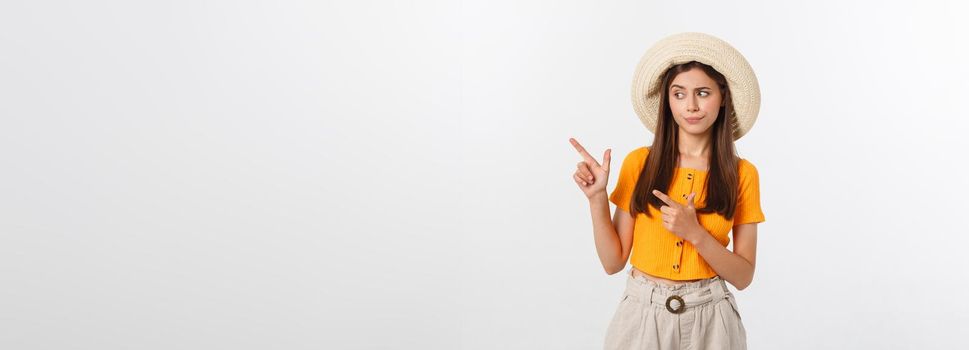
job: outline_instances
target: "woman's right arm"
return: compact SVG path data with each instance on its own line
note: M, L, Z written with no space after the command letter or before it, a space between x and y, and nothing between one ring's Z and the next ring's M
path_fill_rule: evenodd
M614 219L610 219L610 207L606 190L606 185L608 181L611 158L611 150L605 150L601 166L575 139L570 138L571 143L584 159L577 164L578 169L573 175L574 180L589 200L593 224L593 231L596 250L602 264L607 274L611 275L623 270L628 260L631 249L634 223L634 219L628 212L617 207Z
M617 207L613 219L609 219L610 209L607 194L603 191L589 198L593 225L593 231L596 249L600 260L606 273L612 275L625 269L631 250L634 223L634 219L628 212Z

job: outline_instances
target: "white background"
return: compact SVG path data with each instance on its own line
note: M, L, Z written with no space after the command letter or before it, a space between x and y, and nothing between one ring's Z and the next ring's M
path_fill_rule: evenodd
M961 333L969 324L966 204L966 103L969 84L968 8L958 2L753 4L723 2L571 1L307 2L284 1L90 1L4 1L0 11L0 349L599 349L624 284L624 274L606 276L595 254L588 203L570 177L579 158L567 141L574 136L598 157L612 147L614 171L628 152L652 141L632 110L628 94L634 66L651 43L674 32L701 31L726 39L746 56L759 77L763 100L756 127L737 143L739 153L759 167L765 222L759 225L757 272L750 288L736 292L751 349L861 349L966 348L969 343Z

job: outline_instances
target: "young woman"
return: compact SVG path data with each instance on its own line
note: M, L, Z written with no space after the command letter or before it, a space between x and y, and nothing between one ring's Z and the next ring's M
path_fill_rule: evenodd
M633 81L633 102L637 114L654 136L651 146L634 149L623 160L616 186L611 195L606 194L612 150L606 150L601 165L574 139L569 140L583 158L573 176L576 183L590 201L596 249L606 273L611 275L624 270L628 260L632 265L627 274L626 288L608 328L605 349L746 349L746 334L734 296L727 288L726 282L743 291L752 282L755 264L757 224L765 220L760 204L758 172L752 163L736 155L734 142L750 130L759 110L760 96L756 77L744 57L726 42L703 33L681 33L662 39L646 52L639 64ZM618 207L610 221L609 200ZM727 249L732 230L733 251Z

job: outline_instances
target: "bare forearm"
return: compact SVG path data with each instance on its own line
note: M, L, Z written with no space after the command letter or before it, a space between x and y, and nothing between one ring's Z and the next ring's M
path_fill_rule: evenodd
M625 262L622 258L621 242L617 232L610 216L610 208L606 193L602 193L589 198L592 218L595 244L598 256L607 274L613 274L622 270L625 266Z
M704 259L717 273L720 276L739 290L743 290L751 283L754 272L754 265L743 257L734 253L723 246L706 231L697 242L691 242L695 246L699 253Z

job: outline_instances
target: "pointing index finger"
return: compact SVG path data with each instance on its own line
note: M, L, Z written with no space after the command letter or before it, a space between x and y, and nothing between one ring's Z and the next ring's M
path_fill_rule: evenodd
M664 202L671 207L676 207L678 204L662 192L657 190L653 190L652 193Z
M600 165L584 148L578 141L573 138L570 138L569 141L580 154L584 159L585 161L595 165L600 167Z

